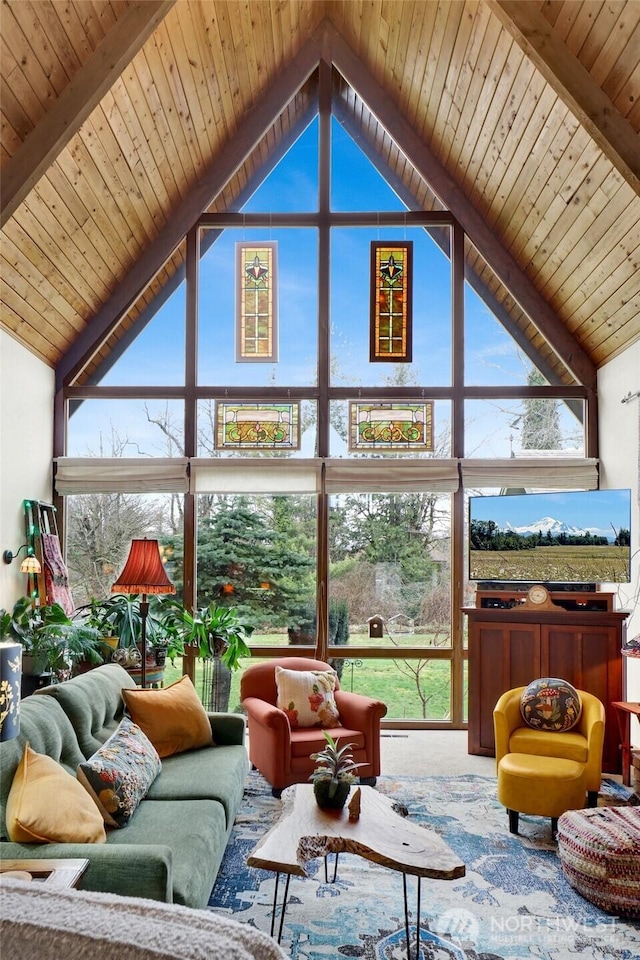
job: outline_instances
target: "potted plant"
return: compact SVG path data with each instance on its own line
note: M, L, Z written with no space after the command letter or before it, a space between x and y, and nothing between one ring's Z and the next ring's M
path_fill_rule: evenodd
M101 637L98 628L83 621L76 622L72 621L64 633L65 655L69 663L72 674L82 673L102 664L111 657L111 650Z
M339 748L337 739L332 738L327 732L323 731L327 744L322 751L311 754L311 758L316 761L316 768L308 778L313 782L314 793L318 806L325 808L342 809L347 799L351 786L356 780L355 772L358 767L365 765L354 762L351 750L353 744L349 743Z
M85 624L97 630L102 642L116 646L111 658L126 668L138 683L141 672L140 663L141 659L140 646L142 617L140 611L140 599L138 595L114 594L103 599L94 598L77 612ZM184 653L179 637L172 637L165 626L158 601L152 603L146 622L146 669L148 683L161 682L167 655L173 657Z
M190 613L178 599L164 598L158 602L159 617L172 643L181 642L184 647L195 647L197 656L205 661L202 697L205 706L216 711L224 711L228 709L231 679L231 672L239 668L241 658L252 656L247 642L255 628L244 621L234 608L221 605L214 601Z
M65 648L65 632L71 622L63 608L58 603L33 607L30 597L22 597L17 600L11 612L4 609L0 611L0 630L2 635L19 641L23 647L22 667L23 675L22 695L27 696L37 688L51 683L56 675L62 674L69 669Z

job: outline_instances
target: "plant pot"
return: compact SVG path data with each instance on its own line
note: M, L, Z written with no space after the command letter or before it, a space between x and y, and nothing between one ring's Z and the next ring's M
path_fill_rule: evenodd
M202 702L206 710L214 712L226 712L229 708L229 702L231 686L231 671L219 657L207 658L203 659L202 684Z
M119 647L119 639L116 635L112 637L104 637L100 639L103 646L103 651L102 651L105 662L110 662L116 649Z
M156 686L161 686L164 681L164 676L165 666L159 667L155 665L155 662L147 660L145 675L146 683L147 687ZM142 685L142 669L139 667L126 667L127 671L138 686Z
M326 809L342 809L346 802L350 792L351 784L345 781L338 781L337 786L332 780L315 780L313 786L316 802L319 807Z
M21 680L21 700L31 695L37 690L43 687L50 686L53 682L54 676L52 672L46 672L41 674L23 673Z
M93 669L98 665L93 663L88 660L80 660L75 664L75 668L73 670L73 675L79 675L88 672Z

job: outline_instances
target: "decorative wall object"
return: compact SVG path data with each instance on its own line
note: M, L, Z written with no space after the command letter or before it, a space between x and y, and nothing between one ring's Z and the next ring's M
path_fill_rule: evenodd
M300 448L300 406L298 402L276 403L229 403L220 401L216 403L216 432L215 445L217 449L296 450Z
M413 242L387 243L372 241L371 246L371 313L370 362L410 362L412 358L412 263Z
M429 452L433 450L433 401L410 403L399 401L390 401L371 402L349 401L349 451L354 452L372 451L381 452Z
M22 646L19 642L3 641L0 644L0 741L10 740L18 736L20 729L20 711Z
M258 244L236 243L236 362L278 362L277 295L277 242L265 242Z

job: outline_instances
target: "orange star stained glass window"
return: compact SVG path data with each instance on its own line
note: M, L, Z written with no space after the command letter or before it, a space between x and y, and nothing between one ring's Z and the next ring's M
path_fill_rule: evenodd
M371 319L370 362L412 362L412 242L388 243L372 241L371 246Z

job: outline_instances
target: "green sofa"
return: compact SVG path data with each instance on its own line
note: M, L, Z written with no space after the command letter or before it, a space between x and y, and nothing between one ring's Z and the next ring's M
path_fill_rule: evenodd
M119 829L107 828L107 844L19 844L8 841L5 814L8 793L26 741L36 752L50 756L75 776L78 764L97 751L117 727L124 713L122 687L136 687L128 672L118 665L109 664L67 681L42 690L21 702L21 728L19 738L0 743L0 858L87 858L90 863L79 885L81 889L135 896L200 908L206 906L244 790L249 763L244 741L245 725L243 716L235 714L209 714L215 746L189 751L162 759L162 770L126 827Z

